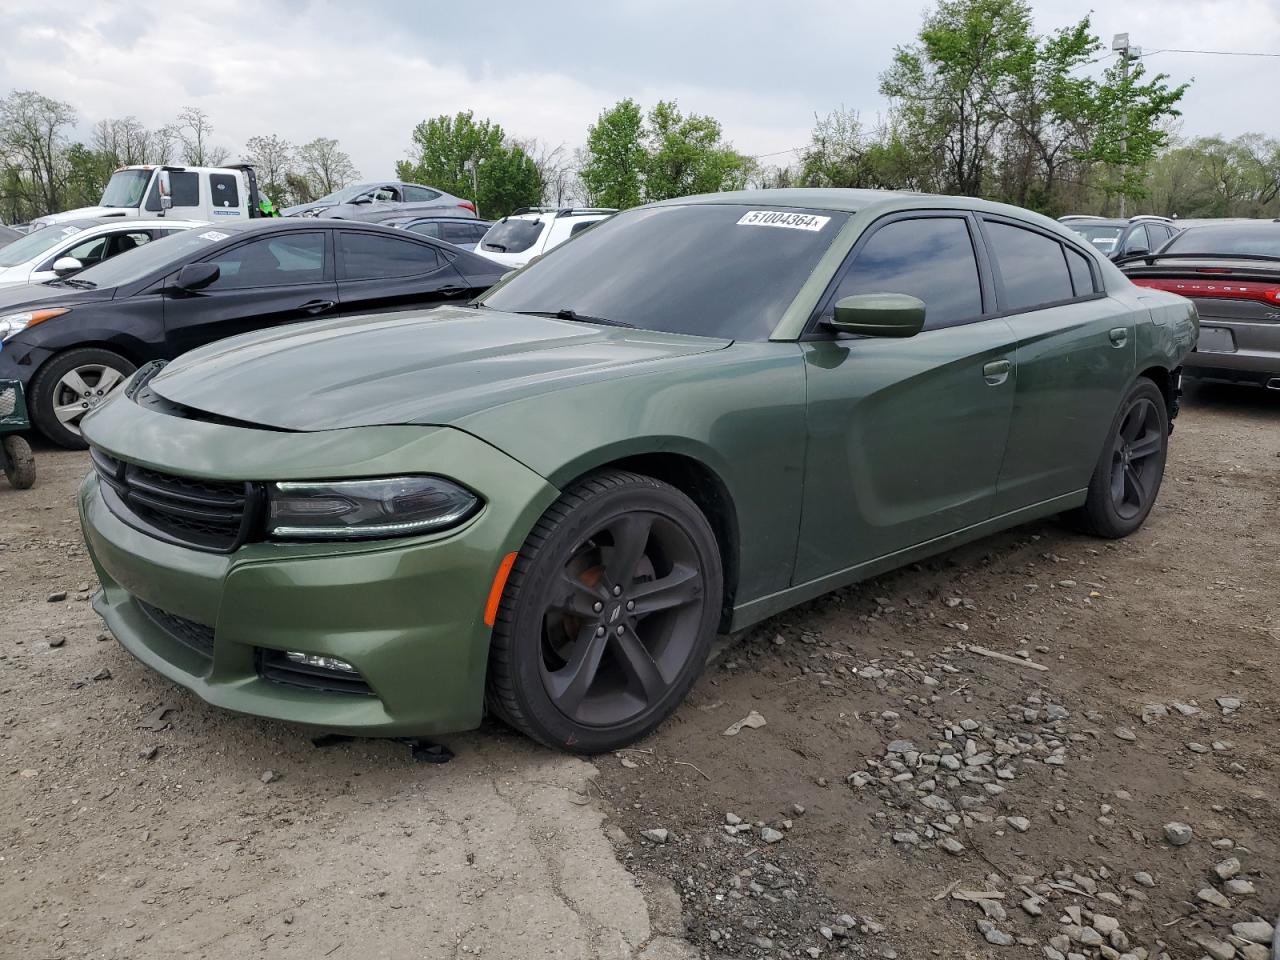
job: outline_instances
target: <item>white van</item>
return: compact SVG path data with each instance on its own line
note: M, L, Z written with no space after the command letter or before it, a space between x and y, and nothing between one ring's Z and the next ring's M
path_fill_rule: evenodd
M251 166L245 165L219 168L139 165L120 168L113 173L97 206L75 209L38 218L32 221L31 230L35 230L63 221L108 217L135 218L161 218L167 216L188 220L212 222L240 221L260 215L256 176Z

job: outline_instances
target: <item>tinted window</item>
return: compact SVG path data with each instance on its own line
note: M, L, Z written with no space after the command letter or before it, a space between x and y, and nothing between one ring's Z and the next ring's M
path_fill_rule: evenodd
M408 231L424 236L436 238L440 237L440 225L438 221L424 221L412 224L407 227Z
M411 185L406 185L402 187L405 200L408 202L427 202L435 199L441 195L437 192L423 187Z
M220 276L210 289L235 289L322 282L324 271L324 231L318 231L269 237L239 245L206 261L220 266Z
M526 251L531 248L538 239L546 225L542 219L512 219L501 221L491 227L486 233L481 244L483 250L502 253L517 253Z
M1133 227L1125 238L1121 254L1128 255L1144 251L1150 251L1157 245L1148 234L1147 228L1140 224Z
M172 203L174 207L185 206L200 206L199 175L193 172L172 171L169 175Z
M1188 228L1176 234L1163 253L1194 254L1242 254L1259 256L1280 257L1280 223L1266 222Z
M1092 295L1096 290L1091 268L1086 257L1082 254L1068 247L1064 247L1074 290L1075 297Z
M1074 293L1061 242L1030 230L986 220L985 229L1004 289L1001 309L1009 311L1027 310L1044 304L1071 299Z
M212 201L214 207L239 207L238 188L238 176L229 174L210 174L210 181Z
M703 203L635 208L608 219L520 272L481 301L500 310L551 312L569 308L582 315L600 317L645 329L726 338L767 339L848 217L845 213L754 209L743 204Z
M470 224L462 223L447 222L442 225L441 232L442 239L455 244L466 244L475 242L473 229Z
M63 252L59 257L71 257L79 260L86 266L92 263L103 260L109 240L109 236L101 236L83 242Z
M338 235L338 275L340 279L356 280L413 276L433 271L439 266L439 258L434 248L429 245L392 237L342 231Z
M966 221L955 217L931 217L896 221L877 229L859 249L839 284L833 301L856 294L899 293L917 297L926 304L926 329L950 326L976 318L982 314L981 288L975 254Z
M577 235L583 231L590 228L600 221L592 220L575 223L571 228L569 236L572 237Z

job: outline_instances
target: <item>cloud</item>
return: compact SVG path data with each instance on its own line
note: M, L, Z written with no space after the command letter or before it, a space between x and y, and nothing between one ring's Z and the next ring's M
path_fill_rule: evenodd
M97 119L133 114L152 127L169 122L187 104L205 109L215 125L214 142L238 151L250 136L273 132L300 144L318 136L336 136L366 177L387 176L406 154L413 125L433 115L467 109L495 120L514 136L576 147L602 109L628 95L648 106L660 98L678 98L683 109L712 114L739 149L752 154L774 153L806 143L814 116L843 105L860 111L869 125L885 107L876 83L896 44L911 42L926 4L920 0L877 7L872 17L863 5L827 0L786 9L761 1L690 3L686 0L629 0L616 4L570 0L540 5L429 5L409 0L371 0L357 7L325 0L284 0L270 4L226 0L215 7L121 1L105 9L67 0L5 0L0 19L7 52L0 64L0 89L34 89L70 102L79 111L85 130ZM1109 44L1111 33L1126 30L1145 48L1280 49L1280 10L1267 0L1131 0L1094 14L1095 28ZM1161 53L1149 57L1148 66L1195 82L1184 104L1184 133L1237 133L1264 127L1253 92L1280 82L1280 62ZM1083 14L1078 0L1036 0L1033 5L1040 31L1068 24Z

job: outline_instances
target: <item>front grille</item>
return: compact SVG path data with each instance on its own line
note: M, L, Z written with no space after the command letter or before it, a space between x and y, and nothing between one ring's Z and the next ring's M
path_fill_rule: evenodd
M258 670L263 678L274 682L332 693L342 693L373 696L373 691L360 675L303 664L288 659L283 651L260 648L258 654Z
M257 523L262 496L260 488L253 483L201 480L155 471L119 460L94 447L90 454L95 470L104 483L104 498L113 513L135 528L169 542L213 552L230 552L248 540Z
M214 629L198 622L167 612L138 599L140 608L154 624L173 639L195 652L211 660L214 648Z

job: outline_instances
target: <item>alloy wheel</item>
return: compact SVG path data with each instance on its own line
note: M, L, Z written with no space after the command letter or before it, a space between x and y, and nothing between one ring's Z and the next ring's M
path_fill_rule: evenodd
M1161 467L1160 456L1164 441L1162 421L1152 400L1147 397L1137 397L1123 414L1112 450L1110 493L1113 506L1118 516L1127 520L1139 515L1147 508L1158 484Z
M53 392L53 411L60 424L73 434L80 435L79 422L87 412L100 404L110 392L119 386L126 378L126 374L108 365L99 363L90 363L72 368L56 382Z
M557 709L569 719L587 726L609 726L627 722L663 701L698 643L706 598L703 575L692 538L676 523L660 514L632 510L607 520L573 550L551 589L543 614L540 671L545 692Z

